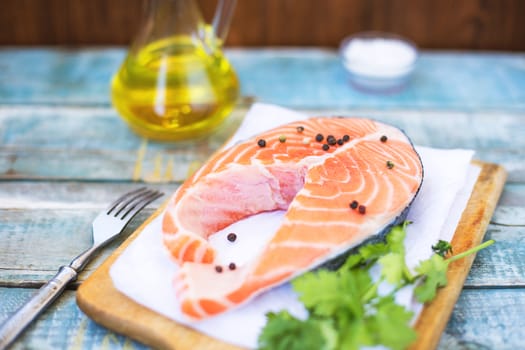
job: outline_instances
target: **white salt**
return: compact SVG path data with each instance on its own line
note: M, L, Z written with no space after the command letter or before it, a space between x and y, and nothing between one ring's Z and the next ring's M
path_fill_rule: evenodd
M350 41L343 51L344 63L347 68L353 72L359 74L378 77L390 77L402 75L406 73L412 69L417 57L417 53L414 47L401 40L384 38L357 38Z

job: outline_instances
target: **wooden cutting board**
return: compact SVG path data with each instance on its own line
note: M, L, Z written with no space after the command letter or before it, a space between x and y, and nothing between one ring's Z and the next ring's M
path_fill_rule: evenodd
M160 208L144 223L80 286L77 292L77 302L80 308L96 322L116 332L121 333L155 348L184 350L189 349L219 350L236 349L240 348L209 337L180 324L138 304L115 289L109 274L110 267L119 256L140 233L146 225L161 213L163 208ZM482 240L494 211L506 179L506 171L501 167L494 164L475 162L482 169L466 208L457 227L452 243L455 252L461 252L479 244ZM411 348L412 350L435 349L461 291L475 256L475 254L450 264L447 275L449 283L446 287L439 290L435 300L425 306L415 326L418 338Z

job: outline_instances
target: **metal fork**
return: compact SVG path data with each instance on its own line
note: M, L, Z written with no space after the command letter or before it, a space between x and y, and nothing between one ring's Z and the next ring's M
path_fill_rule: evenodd
M0 349L6 349L26 327L61 294L69 283L77 279L78 274L87 264L98 250L104 246L121 233L134 216L150 203L163 195L161 192L144 188L141 188L124 194L98 215L92 223L93 245L74 259L66 266L61 266L55 276L39 289L33 297L0 326Z

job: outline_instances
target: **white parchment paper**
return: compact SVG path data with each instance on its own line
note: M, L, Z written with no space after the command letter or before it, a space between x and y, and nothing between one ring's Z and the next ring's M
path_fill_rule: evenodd
M265 314L269 311L287 310L299 317L304 317L306 313L289 284L275 288L241 307L205 321L195 322L188 321L181 315L172 285L172 278L178 266L168 258L161 239L161 215L150 223L119 257L109 271L115 287L121 292L137 302L169 318L224 341L249 348L256 347L258 335L265 323ZM450 241L481 169L470 164L474 152L470 150L447 150L416 147L424 166L424 181L418 196L412 205L408 217L414 223L408 227L406 242L408 264L413 267L421 260L428 258L432 252L431 247L439 238ZM238 222L212 236L209 240L219 252L219 259L224 256L224 263L235 261L239 266L269 240L280 224L284 211L260 214ZM255 104L248 113L239 129L227 146L281 124L306 118L304 114L267 104ZM412 290L404 290L396 299L418 314L423 307L412 299ZM226 236L228 232L237 232L236 244L228 244Z

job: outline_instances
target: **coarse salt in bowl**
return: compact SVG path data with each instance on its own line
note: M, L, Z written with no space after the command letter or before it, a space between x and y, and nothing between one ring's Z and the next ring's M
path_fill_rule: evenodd
M418 56L418 51L416 46L409 40L397 35L387 33L375 32L364 32L344 38L340 46L340 53L343 64L349 74L352 84L358 88L369 91L383 91L387 92L396 91L402 89L409 80L414 70Z

